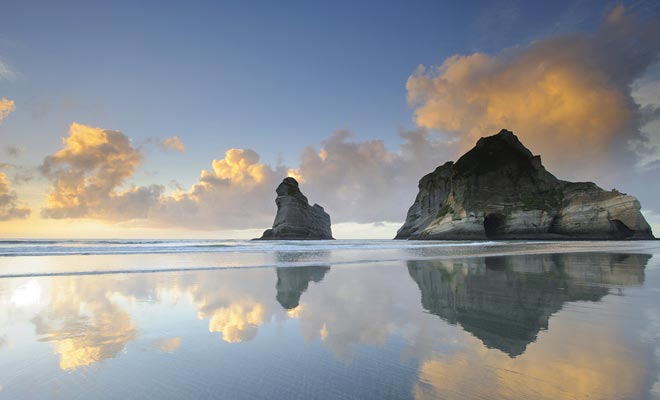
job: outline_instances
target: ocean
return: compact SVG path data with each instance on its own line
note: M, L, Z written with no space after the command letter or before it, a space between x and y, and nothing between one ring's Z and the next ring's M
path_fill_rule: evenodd
M513 241L473 242L362 240L305 241L181 240L7 240L0 242L0 399L145 399L219 398L226 399L482 399L660 399L660 242L529 242Z

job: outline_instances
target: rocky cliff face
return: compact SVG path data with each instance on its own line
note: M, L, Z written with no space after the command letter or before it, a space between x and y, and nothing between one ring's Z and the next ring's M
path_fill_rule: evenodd
M272 228L265 231L260 239L265 240L312 240L333 239L331 229L331 225L330 216L326 213L322 207L317 204L310 206L308 200L302 193L299 188L298 182L294 178L286 177L276 190L277 195L276 202L278 210Z
M474 148L461 157L457 162L447 162L420 180L418 194L407 215L406 221L397 233L396 239L448 239L453 240L494 239L654 239L650 227L640 212L640 202L635 198L615 190L606 191L591 183L573 183L560 180L544 169L539 156L534 156L511 131L503 130L496 135L480 139Z

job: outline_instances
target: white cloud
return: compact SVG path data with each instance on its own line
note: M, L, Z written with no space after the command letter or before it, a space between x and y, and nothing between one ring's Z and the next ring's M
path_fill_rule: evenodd
M9 66L1 57L0 59L0 80L5 80L12 81L15 79L15 75L16 75L12 69Z
M290 173L302 181L302 190L312 199L319 202L332 216L333 222L349 222L368 223L380 221L400 221L414 198L418 180L425 174L430 172L449 157L454 144L445 140L432 138L426 130L422 130L400 133L403 142L397 152L387 150L382 140L361 141L359 142L349 141L350 132L344 130L336 132L326 140L318 151L310 147L304 150L299 168Z

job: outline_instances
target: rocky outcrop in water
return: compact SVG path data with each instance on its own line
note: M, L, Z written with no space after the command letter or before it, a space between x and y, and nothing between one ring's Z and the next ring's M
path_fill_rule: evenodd
M653 239L651 228L640 212L640 203L635 197L615 191L605 191L593 183L575 183L559 180L543 167L540 156L534 156L511 131L503 130L496 135L480 139L474 148L461 157L457 162L447 162L419 180L419 191L402 227L397 232L396 239L447 239L451 240L496 239Z
M307 199L300 190L298 182L293 178L287 176L276 189L277 197L275 201L278 209L272 228L265 231L260 239L263 240L320 240L333 239L331 229L331 225L330 216L326 213L322 207L317 204L310 206Z

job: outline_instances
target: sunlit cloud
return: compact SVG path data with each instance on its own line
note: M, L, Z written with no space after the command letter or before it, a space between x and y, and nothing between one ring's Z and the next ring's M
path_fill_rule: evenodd
M258 154L251 149L231 149L225 152L225 158L213 160L211 169L201 171L198 182L188 190L179 189L170 196L164 195L165 186L157 185L142 186L128 185L143 160L143 153L132 144L130 138L121 132L73 123L70 128L69 136L63 139L63 148L45 158L39 169L51 182L52 186L41 214L47 218L86 218L103 220L111 222L132 221L139 225L158 227L175 226L199 229L246 228L267 225L272 218L272 194L277 184L287 172L284 167L273 168L266 164L260 163Z
M15 219L23 219L28 217L31 212L30 208L19 203L16 192L12 190L10 181L9 181L5 173L0 172L0 221L5 221Z
M185 150L185 146L182 140L177 136L172 136L172 137L164 139L161 143L161 147L164 149L169 150L180 152L184 152Z
M197 182L188 189L179 186L167 196L163 185L142 186L128 185L143 160L143 154L123 132L72 124L67 138L63 139L63 148L45 159L39 170L53 183L41 215L47 218L86 218L114 222L129 222L134 225L157 228L174 227L203 230L264 228L271 224L275 210L274 190L285 176L293 176L300 180L302 190L312 202L318 202L329 212L334 224L357 223L363 231L366 224L378 223L384 237L390 237L395 228L389 221L399 221L413 198L418 179L449 157L457 144L423 129L400 132L402 142L396 151L388 150L382 140L352 141L350 131L337 131L324 141L319 150L309 147L304 149L298 168L289 168L283 165L274 166L261 162L259 154L251 149L228 149L223 158L212 160L210 169L201 171ZM343 225L349 236L359 226Z
M647 21L628 14L620 5L612 11L595 33L576 33L542 39L525 46L506 49L496 54L476 53L449 57L440 66L420 67L407 81L408 101L415 109L415 121L420 126L454 134L461 151L471 147L479 137L492 134L503 128L511 129L536 153L542 153L546 162L554 169L569 175L577 166L598 168L621 157L631 142L643 147L639 131L641 122L640 107L631 98L631 84L658 60L657 55L660 48L660 33L657 20Z
M180 226L197 229L229 229L262 227L271 224L274 213L274 191L277 185L286 175L286 168L282 166L273 167L260 161L259 155L251 149L230 149L225 152L225 158L212 160L212 169L201 171L198 181L188 190L179 190L171 196L162 197L152 213L151 223L161 226Z
M144 157L141 151L121 132L73 124L61 150L46 158L40 169L53 183L41 216L49 218L87 218L111 222L127 222L138 227L161 228L175 227L202 230L265 228L271 224L274 213L274 189L284 176L293 176L301 182L301 189L311 201L323 205L335 224L380 224L387 227L402 219L413 198L419 178L473 145L479 137L496 133L503 127L512 129L533 152L543 155L545 163L561 177L599 179L602 185L631 181L615 176L641 160L649 169L660 156L660 144L641 130L658 113L658 104L640 101L654 96L633 86L656 61L660 44L658 23L627 14L624 8L617 6L594 32L568 34L548 38L493 54L476 53L449 57L440 66L422 67L407 80L408 100L414 108L418 129L401 133L399 147L388 148L382 140L353 140L349 130L336 131L318 147L310 146L304 149L298 165L271 165L262 161L256 150L236 148L227 150L222 157L211 161L209 169L202 170L197 181L188 188L178 186L170 195L163 185L135 186L131 182ZM175 136L157 143L180 152L186 148L180 138Z
M63 139L63 148L54 154L45 158L39 169L53 184L41 216L52 218L93 218L109 220L123 220L147 217L150 206L156 202L164 189L158 185L143 187L133 186L122 190L125 181L133 176L136 168L142 161L142 153L133 147L129 138L121 132L109 130L73 123L70 127L69 136Z
M15 111L15 101L4 98L1 98L3 99L0 99L0 123L10 114Z

